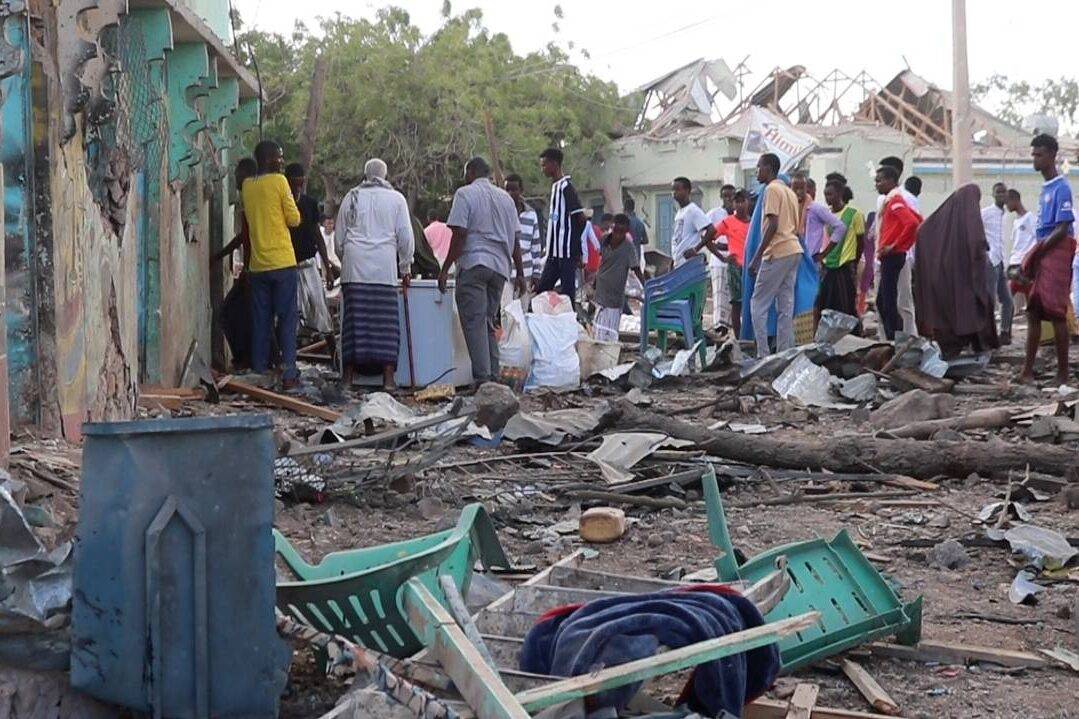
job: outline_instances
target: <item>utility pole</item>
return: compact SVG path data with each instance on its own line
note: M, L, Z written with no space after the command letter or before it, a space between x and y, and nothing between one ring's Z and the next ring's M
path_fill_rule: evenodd
M957 188L972 181L972 123L967 55L966 20L966 9L965 0L952 0L953 48L953 72L952 143L953 189Z

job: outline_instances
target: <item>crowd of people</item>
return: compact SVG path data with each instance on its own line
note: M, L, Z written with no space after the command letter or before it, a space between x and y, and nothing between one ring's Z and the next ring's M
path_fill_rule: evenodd
M678 207L672 227L671 259L675 268L702 252L709 253L714 319L741 339L755 341L758 357L795 346L795 319L808 316L815 326L825 309L863 318L873 286L880 337L892 341L899 331L942 338L949 333L982 349L1011 343L1014 295L1023 294L1029 319L1023 381L1031 382L1043 320L1053 325L1060 383L1067 383L1070 299L1075 249L1071 192L1057 168L1055 138L1041 134L1032 140L1033 165L1045 180L1035 213L1027 210L1019 191L997 182L990 205L981 209L976 186L960 187L927 222L919 210L920 178L903 179L903 160L884 157L876 170L876 207L866 215L856 207L848 180L840 172L826 175L820 203L815 180L804 173L783 174L778 156L763 153L756 166L757 188L721 187L721 205L707 213L692 200L693 186L689 178L675 177L670 191ZM304 193L304 167L285 165L281 146L264 140L237 166L236 179L242 202L239 233L214 261L242 247L244 273L226 300L223 316L234 359L263 374L276 356L285 389L296 386L297 327L302 324L337 350L326 294L340 276L340 363L343 381L350 384L356 372L381 375L384 385L392 388L401 339L397 285L408 291L416 250L416 230L407 201L387 180L388 166L378 158L366 162L362 181L345 195L334 218L322 218L317 202ZM616 341L634 281L643 284L648 229L627 197L621 214L603 214L596 225L581 202L558 148L548 148L539 157L540 169L551 184L545 224L526 201L523 178L511 173L500 188L491 179L491 167L481 156L469 159L447 215L432 210L422 234L438 265L437 286L446 293L452 276L458 314L476 383L499 378L498 332L501 310L510 300L556 289L575 303L585 295L592 301L592 335L600 341ZM964 318L987 307L990 326L971 328ZM1004 216L1015 213L1010 254L1005 258ZM994 307L1000 307L1000 334L995 328Z

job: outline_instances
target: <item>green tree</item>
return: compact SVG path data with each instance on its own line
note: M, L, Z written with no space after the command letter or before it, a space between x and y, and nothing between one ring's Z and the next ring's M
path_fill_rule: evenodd
M1033 113L1043 113L1057 118L1064 127L1074 125L1079 108L1079 82L1073 78L1047 79L1036 86L1024 81L1013 81L1001 74L996 74L971 87L972 97L976 102L988 100L996 102L995 113L1002 119L1014 125L1021 125L1025 117Z
M488 32L478 9L453 15L445 2L442 26L426 37L401 8L380 10L373 21L338 15L320 19L317 35L299 23L290 37L253 31L242 34L240 44L255 56L264 89L263 133L281 141L289 155L294 155L303 122L315 59L320 52L327 56L330 68L310 177L319 181L332 202L359 181L364 161L377 155L387 161L391 180L415 206L427 207L444 199L460 184L465 160L476 153L492 158L484 127L485 113L491 119L504 172L522 174L530 194L543 195L546 187L538 168L538 153L549 144L565 147L569 168L581 186L589 185L588 169L599 160L610 138L632 124L635 109L620 99L616 86L580 72L571 62L568 52L552 43L539 52L517 55L505 34Z

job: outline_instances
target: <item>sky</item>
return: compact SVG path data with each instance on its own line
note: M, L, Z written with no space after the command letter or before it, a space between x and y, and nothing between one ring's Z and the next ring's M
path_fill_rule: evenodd
M572 53L576 65L629 91L697 57L723 58L732 68L744 60L751 73L746 91L775 66L803 65L818 80L837 67L852 77L863 69L882 84L907 66L942 88L952 87L951 4L948 0L910 0L887 4L870 0L838 0L813 4L797 0L757 0L753 2L667 2L657 0L452 0L454 14L476 6L483 11L488 29L507 34L516 51L523 53L543 47L552 40L563 46L587 47L592 59ZM1079 3L1074 0L1044 0L1038 4L1001 0L967 0L969 69L972 84L995 73L1033 82L1070 73L1067 28L1079 27ZM314 28L317 16L337 13L372 18L379 8L392 4L405 9L426 34L440 26L442 0L400 0L390 3L361 0L231 0L246 24L262 30L289 33L298 18ZM555 5L561 5L563 19L555 18ZM556 20L561 28L556 35L551 25Z

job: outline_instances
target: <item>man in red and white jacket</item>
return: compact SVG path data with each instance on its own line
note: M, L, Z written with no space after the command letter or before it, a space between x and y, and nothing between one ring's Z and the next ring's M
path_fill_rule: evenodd
M894 340L896 330L905 329L913 334L915 328L905 328L898 307L898 282L906 260L906 254L914 245L918 229L923 219L905 200L898 185L899 173L893 166L882 166L877 171L875 183L878 192L886 197L877 222L879 227L877 255L882 269L876 302L876 306L887 340Z

